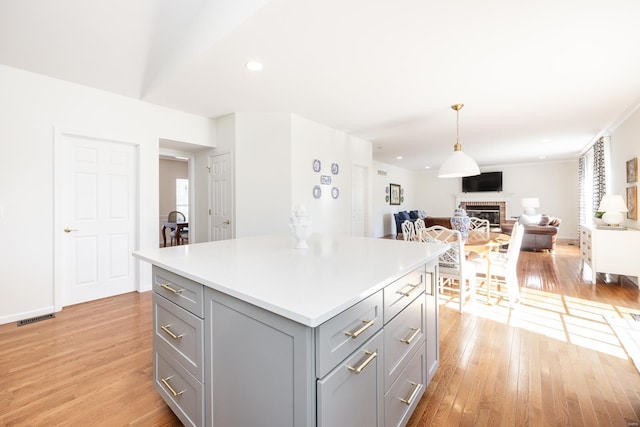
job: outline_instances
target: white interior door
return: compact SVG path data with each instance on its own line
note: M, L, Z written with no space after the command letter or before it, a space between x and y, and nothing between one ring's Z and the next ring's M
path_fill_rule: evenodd
M368 170L366 167L353 165L352 170L352 235L357 236L367 236L367 221L368 211L367 207L368 203L368 189Z
M232 201L232 195L231 166L230 155L227 153L209 157L210 182L210 240L213 241L229 239L233 237L231 220L233 216Z
M56 294L61 300L61 305L56 301L56 308L128 292L135 290L133 250L135 243L135 194L137 186L137 156L135 146L127 144L68 133L57 133L56 138L56 273Z

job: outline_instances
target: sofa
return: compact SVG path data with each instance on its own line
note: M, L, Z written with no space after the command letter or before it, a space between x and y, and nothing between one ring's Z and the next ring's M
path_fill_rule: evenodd
M419 210L412 210L410 211L401 211L394 214L395 223L396 229L396 240L402 232L402 223L407 220L413 222L420 218L424 219L426 216L426 212Z
M561 220L558 218L552 217L545 214L528 216L523 214L517 219L524 227L524 235L522 243L521 250L540 251L555 251L557 237ZM502 233L511 234L515 220L508 220L501 224Z

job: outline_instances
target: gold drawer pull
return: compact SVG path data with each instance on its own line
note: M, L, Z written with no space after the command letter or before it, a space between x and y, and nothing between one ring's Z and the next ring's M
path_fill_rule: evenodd
M176 392L173 388L168 381L173 377L169 377L161 379L161 381L169 390L172 394L175 398L176 397L184 393L185 390L179 391L181 392Z
M420 328L411 328L412 332L413 331L411 335L407 338L401 339L400 341L407 344L410 344L417 335L421 332Z
M177 335L170 330L169 327L172 325L168 324L170 325L162 326L161 325L161 329L169 335L172 339L177 340L183 337L184 335L185 334Z
M160 285L163 289L165 289L177 295L182 293L183 291L183 289L175 289L172 287L167 283L164 283Z
M363 324L359 329L354 332L348 331L345 332L345 336L349 336L353 339L355 339L367 329L375 324L375 320L363 320L362 322Z
M408 285L397 291L397 293L403 296L408 297L409 297L412 292L418 288L419 288L420 284L413 285L409 284ZM408 287L411 288L407 291L403 291Z
M377 353L373 352L365 351L365 352L368 356L360 365L354 368L355 367L348 366L348 369L356 374L360 374L365 367L373 360L377 357Z
M401 397L400 401L404 403L409 407L412 403L421 387L421 385L411 381L409 383L414 386L414 388L411 394L408 399L402 399Z

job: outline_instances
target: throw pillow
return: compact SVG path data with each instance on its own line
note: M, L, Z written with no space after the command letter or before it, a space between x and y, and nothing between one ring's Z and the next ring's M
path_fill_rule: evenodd
M559 226L561 221L560 219L555 217L551 217L548 225L552 226L557 227Z
M408 212L404 211L400 211L402 212L398 212L398 215L401 221L407 220L410 219L409 216Z
M540 222L541 216L541 215L531 215L522 214L519 218L519 220L520 224L525 225L536 225Z
M541 217L540 221L538 223L539 226L545 226L549 225L550 221L551 221L550 217L546 214L542 214Z
M410 219L417 219L419 218L417 210L413 210L409 212L409 215Z
M422 210L418 210L418 214L420 219L423 219L427 217L427 215L426 211Z

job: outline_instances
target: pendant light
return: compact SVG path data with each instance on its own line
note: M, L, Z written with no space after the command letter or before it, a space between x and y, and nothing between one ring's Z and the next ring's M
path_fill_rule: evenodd
M453 153L440 168L438 176L440 178L452 178L470 176L481 174L479 168L476 162L470 157L462 152L460 143L459 142L459 111L465 104L456 104L451 106L452 109L456 111L457 118L456 135L456 142Z

